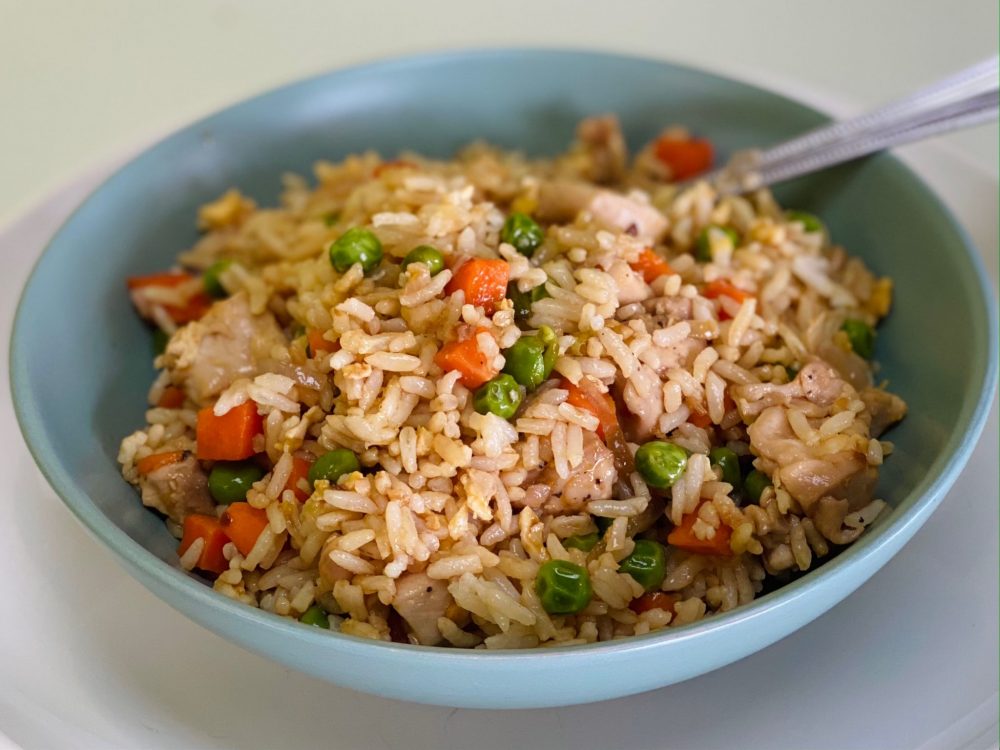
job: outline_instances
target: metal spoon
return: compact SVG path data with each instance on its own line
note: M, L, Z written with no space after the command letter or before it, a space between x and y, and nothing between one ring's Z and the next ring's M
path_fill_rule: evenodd
M994 56L902 99L860 116L819 127L793 139L764 149L753 149L737 152L724 167L699 178L681 183L682 188L706 178L721 194L738 194L797 177L889 148L947 132L996 120L1000 103L1000 83L998 79L998 57Z

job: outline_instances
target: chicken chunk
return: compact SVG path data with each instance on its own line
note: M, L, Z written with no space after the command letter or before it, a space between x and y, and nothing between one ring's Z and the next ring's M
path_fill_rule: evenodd
M547 512L575 511L591 500L602 500L611 498L614 484L618 477L613 453L593 432L584 432L582 463L570 471L570 476L565 479L559 477L552 463L537 477L536 483L551 486L551 497L544 507Z
M786 409L780 406L769 406L748 428L751 450L762 459L764 469L774 475L791 496L797 500L807 514L812 515L819 499L825 496L848 500L851 510L860 508L870 500L878 471L868 465L865 455L856 451L846 450L829 454L815 455L795 434L788 421Z
M656 207L632 197L623 195L610 190L597 188L587 183L565 180L554 180L540 183L537 216L545 222L560 223L571 221L582 211L586 210L592 215L595 221L617 231L629 233L641 240L652 243L660 239L667 230L668 223L666 218Z
M852 510L857 510L871 499L877 477L877 469L869 466L864 456L854 451L842 451L820 457L801 460L784 466L779 473L782 486L809 512L821 497L826 496L847 500Z
M201 320L195 321L180 329L171 339L164 354L164 365L170 373L172 382L183 388L194 401L202 404L211 401L237 379L258 374L258 362L266 358L274 344L285 344L285 338L271 313L252 315L246 295L240 293L214 304Z
M907 412L907 407L904 401L897 396L881 389L872 387L864 389L859 394L871 417L870 432L872 437L879 437L890 427L904 418Z
M845 528L844 519L851 510L849 502L845 499L826 496L819 500L813 514L813 519L816 529L827 539L836 544L848 544L856 540L865 529L861 526L850 528Z
M811 406L818 407L817 414L824 411L844 393L845 383L839 376L837 372L824 361L816 359L806 364L794 379L787 384L757 383L734 386L732 392L743 420L749 421L771 406L781 405L785 406L795 403L807 407Z
M182 524L187 516L193 514L210 514L214 512L215 505L208 490L207 476L194 456L188 453L181 461L163 466L151 472L140 481L142 503L159 511L178 524Z
M600 190L593 197L587 207L596 221L623 232L627 232L642 240L653 242L658 241L667 230L667 220L661 212L653 206L630 197L606 190Z
M438 619L444 616L452 600L446 581L432 579L424 573L407 573L396 580L396 591L392 606L408 625L419 644L433 646L441 642L442 636L437 624Z
M612 184L622 180L626 172L627 148L617 117L613 115L603 115L584 119L579 125L576 133L579 144L588 159L585 177L594 182L602 184Z

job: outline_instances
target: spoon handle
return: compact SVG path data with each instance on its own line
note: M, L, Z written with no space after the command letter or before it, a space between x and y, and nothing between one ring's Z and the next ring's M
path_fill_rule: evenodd
M970 127L997 119L1000 102L1000 84L998 80L998 58L995 56L910 95L860 116L822 126L790 140L765 149L740 152L724 167L702 178L707 179L722 193L740 193L803 175L884 149L962 128Z

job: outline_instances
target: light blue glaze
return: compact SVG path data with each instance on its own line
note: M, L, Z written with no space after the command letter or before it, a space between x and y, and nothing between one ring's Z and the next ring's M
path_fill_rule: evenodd
M903 165L886 155L789 184L777 192L784 205L818 213L836 239L896 282L895 310L880 331L876 353L893 390L908 401L911 415L891 436L897 446L883 473L879 492L895 509L844 554L794 583L733 612L665 633L587 647L503 653L470 652L377 643L317 630L229 601L177 567L175 541L119 475L116 456L121 437L141 426L151 372L149 335L130 307L124 277L161 269L194 240L196 207L236 184L265 205L278 195L280 173L292 170L307 174L313 161L374 148L389 156L404 148L444 157L475 137L542 155L565 149L580 117L612 110L620 115L630 144L636 148L672 122L685 124L717 144L723 158L735 149L780 140L825 120L808 108L752 86L660 62L588 52L513 50L451 53L378 63L320 76L252 99L196 123L157 144L108 180L63 226L35 268L21 300L11 344L12 386L17 415L30 449L52 486L92 534L116 554L128 571L168 603L224 637L299 670L354 688L400 699L459 706L505 708L550 706L600 700L655 688L715 669L771 644L823 613L861 585L910 538L940 501L962 467L982 428L996 380L996 315L983 270L966 237L934 195Z

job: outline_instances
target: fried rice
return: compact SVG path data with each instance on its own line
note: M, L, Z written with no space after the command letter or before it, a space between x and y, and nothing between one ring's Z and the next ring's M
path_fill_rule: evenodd
M315 165L315 184L287 175L279 207L262 208L234 188L199 211L202 238L178 257L178 270L129 281L137 311L168 338L150 394L145 427L121 441L121 472L181 541L179 565L204 577L217 592L255 607L366 638L467 648L522 648L604 641L679 626L737 607L809 570L858 538L886 507L873 493L880 465L893 448L881 434L905 415L905 403L885 390L858 330L871 332L889 311L893 286L835 243L815 217L782 211L768 191L722 198L703 182L679 191L672 181L685 176L684 145L703 143L677 128L670 128L630 159L614 116L584 120L567 154L539 160L476 143L446 162L408 153L388 162L371 152ZM517 381L509 417L482 403L481 387L511 368L511 352L546 333L552 356L540 383ZM590 584L571 613L550 604L543 580L554 561L566 561ZM359 261L337 272L329 248L354 227L373 234L383 253L371 269ZM635 457L640 446L667 443L681 459L667 486ZM332 451L354 454L358 469L317 478L308 469ZM510 216L526 217L541 232L529 255L510 242ZM469 273L486 259L500 272L501 293L485 299ZM664 555L651 582L632 564L637 544L656 543ZM241 469L229 461L218 430L238 423L244 442ZM424 245L441 254L443 268L403 259ZM244 479L222 492L215 477L239 469ZM464 359L443 353L473 353L476 373Z

